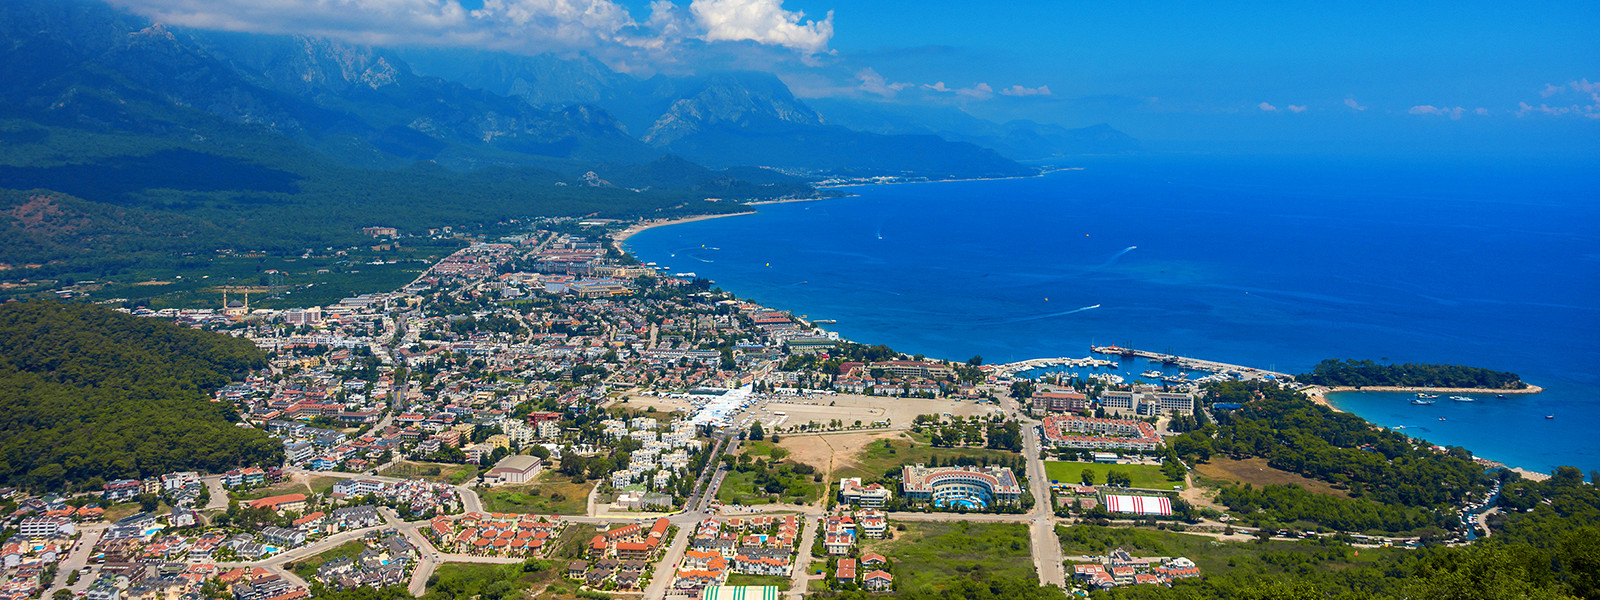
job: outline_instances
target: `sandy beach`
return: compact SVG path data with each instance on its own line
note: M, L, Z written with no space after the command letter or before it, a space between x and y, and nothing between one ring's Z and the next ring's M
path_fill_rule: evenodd
M660 219L636 223L612 235L613 243L620 249L623 242L630 237L638 233L651 228L726 217L754 214L754 210L745 212L707 215L701 215L671 219Z
M1335 412L1345 412L1331 404L1324 396L1331 390L1320 386L1312 386L1302 390L1314 403L1327 408Z

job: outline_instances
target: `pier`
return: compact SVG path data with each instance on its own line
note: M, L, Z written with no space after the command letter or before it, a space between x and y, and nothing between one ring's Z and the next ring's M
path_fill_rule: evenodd
M1171 365L1175 365L1186 370L1196 370L1217 373L1236 371L1242 374L1253 373L1262 376L1272 376L1278 379L1289 379L1292 375L1257 368L1200 359L1114 346L1091 347L1091 353L1106 355L1116 355L1124 357L1136 357Z
M1264 369L1201 359L1115 346L1091 346L1091 353L1126 358L1141 358L1191 371L1200 371L1222 374L1237 374L1240 379L1263 379L1269 377L1280 380L1293 380L1291 375ZM991 373L998 377L1011 377L1028 370L1055 367L1117 367L1120 361L1087 357L1083 358L1038 358L996 365Z

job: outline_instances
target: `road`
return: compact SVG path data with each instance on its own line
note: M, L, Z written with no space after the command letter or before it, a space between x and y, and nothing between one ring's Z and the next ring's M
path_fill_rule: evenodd
M802 598L808 589L811 554L811 549L820 530L823 514L819 512L815 514L805 514L807 521L803 526L803 532L795 561L793 567L790 595L795 598Z
M1036 503L1027 515L1030 526L1034 562L1042 585L1053 585L1064 589L1066 585L1063 553L1055 528L1056 522L1051 492L1041 458L1041 449L1037 422L1023 413L1016 399L1008 393L1002 396L1002 408L1021 423L1024 442L1024 457L1030 489Z
M692 524L697 521L678 524L679 530L655 568L650 581L644 592L644 598L651 600L657 600L665 598L667 590L675 576L676 568L686 551L694 530ZM680 516L693 516L687 513ZM557 568L564 568L563 564Z
M203 508L206 510L226 510L230 501L230 497L222 484L222 475L212 475L201 478L208 489L209 495L209 499L207 505Z
M95 524L80 527L81 535L79 540L69 547L67 557L59 563L55 579L47 592L56 589L65 589L69 587L66 582L69 574L75 571L79 571L87 566L89 557L93 551L93 547L109 524ZM87 588L92 578L86 577L81 577L75 585L81 589Z
M1054 508L1048 482L1039 453L1038 429L1031 422L1024 422L1024 456L1027 466L1027 473L1035 504L1029 515L1033 553L1041 584L1057 586L1064 589L1066 584L1061 544L1055 530Z

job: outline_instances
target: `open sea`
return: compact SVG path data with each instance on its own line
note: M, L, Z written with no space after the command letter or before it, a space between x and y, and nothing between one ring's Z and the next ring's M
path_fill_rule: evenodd
M1344 410L1438 444L1465 446L1480 456L1544 472L1561 464L1600 469L1600 165L1592 158L1567 162L1472 159L1355 159L1152 155L1077 159L1059 166L1082 168L1024 179L849 187L855 197L761 206L757 213L650 229L627 240L635 255L678 272L693 272L744 298L838 324L824 326L852 340L955 361L981 355L987 364L1042 357L1084 357L1090 344L1114 344L1299 374L1325 358L1367 358L1380 361L1457 363L1516 372L1546 392L1413 407L1407 394L1338 394L1329 399ZM1133 378L1152 365L1123 363Z

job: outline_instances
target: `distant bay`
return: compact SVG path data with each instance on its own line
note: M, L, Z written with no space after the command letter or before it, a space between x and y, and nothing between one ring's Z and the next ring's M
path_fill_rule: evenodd
M1337 394L1330 399L1340 408L1439 444L1466 446L1481 456L1544 472L1560 464L1600 469L1600 449L1591 431L1600 413L1600 189L1594 185L1595 162L1465 159L1344 159L1229 156L1143 156L1081 159L1062 165L1083 168L1024 179L854 187L855 197L763 206L754 214L646 230L626 242L641 259L713 279L723 288L780 309L839 322L829 327L854 340L957 361L981 354L990 363L1051 356L1086 356L1089 343L1116 344L1302 373L1322 358L1457 363L1517 372L1546 393L1412 407L1401 394Z

